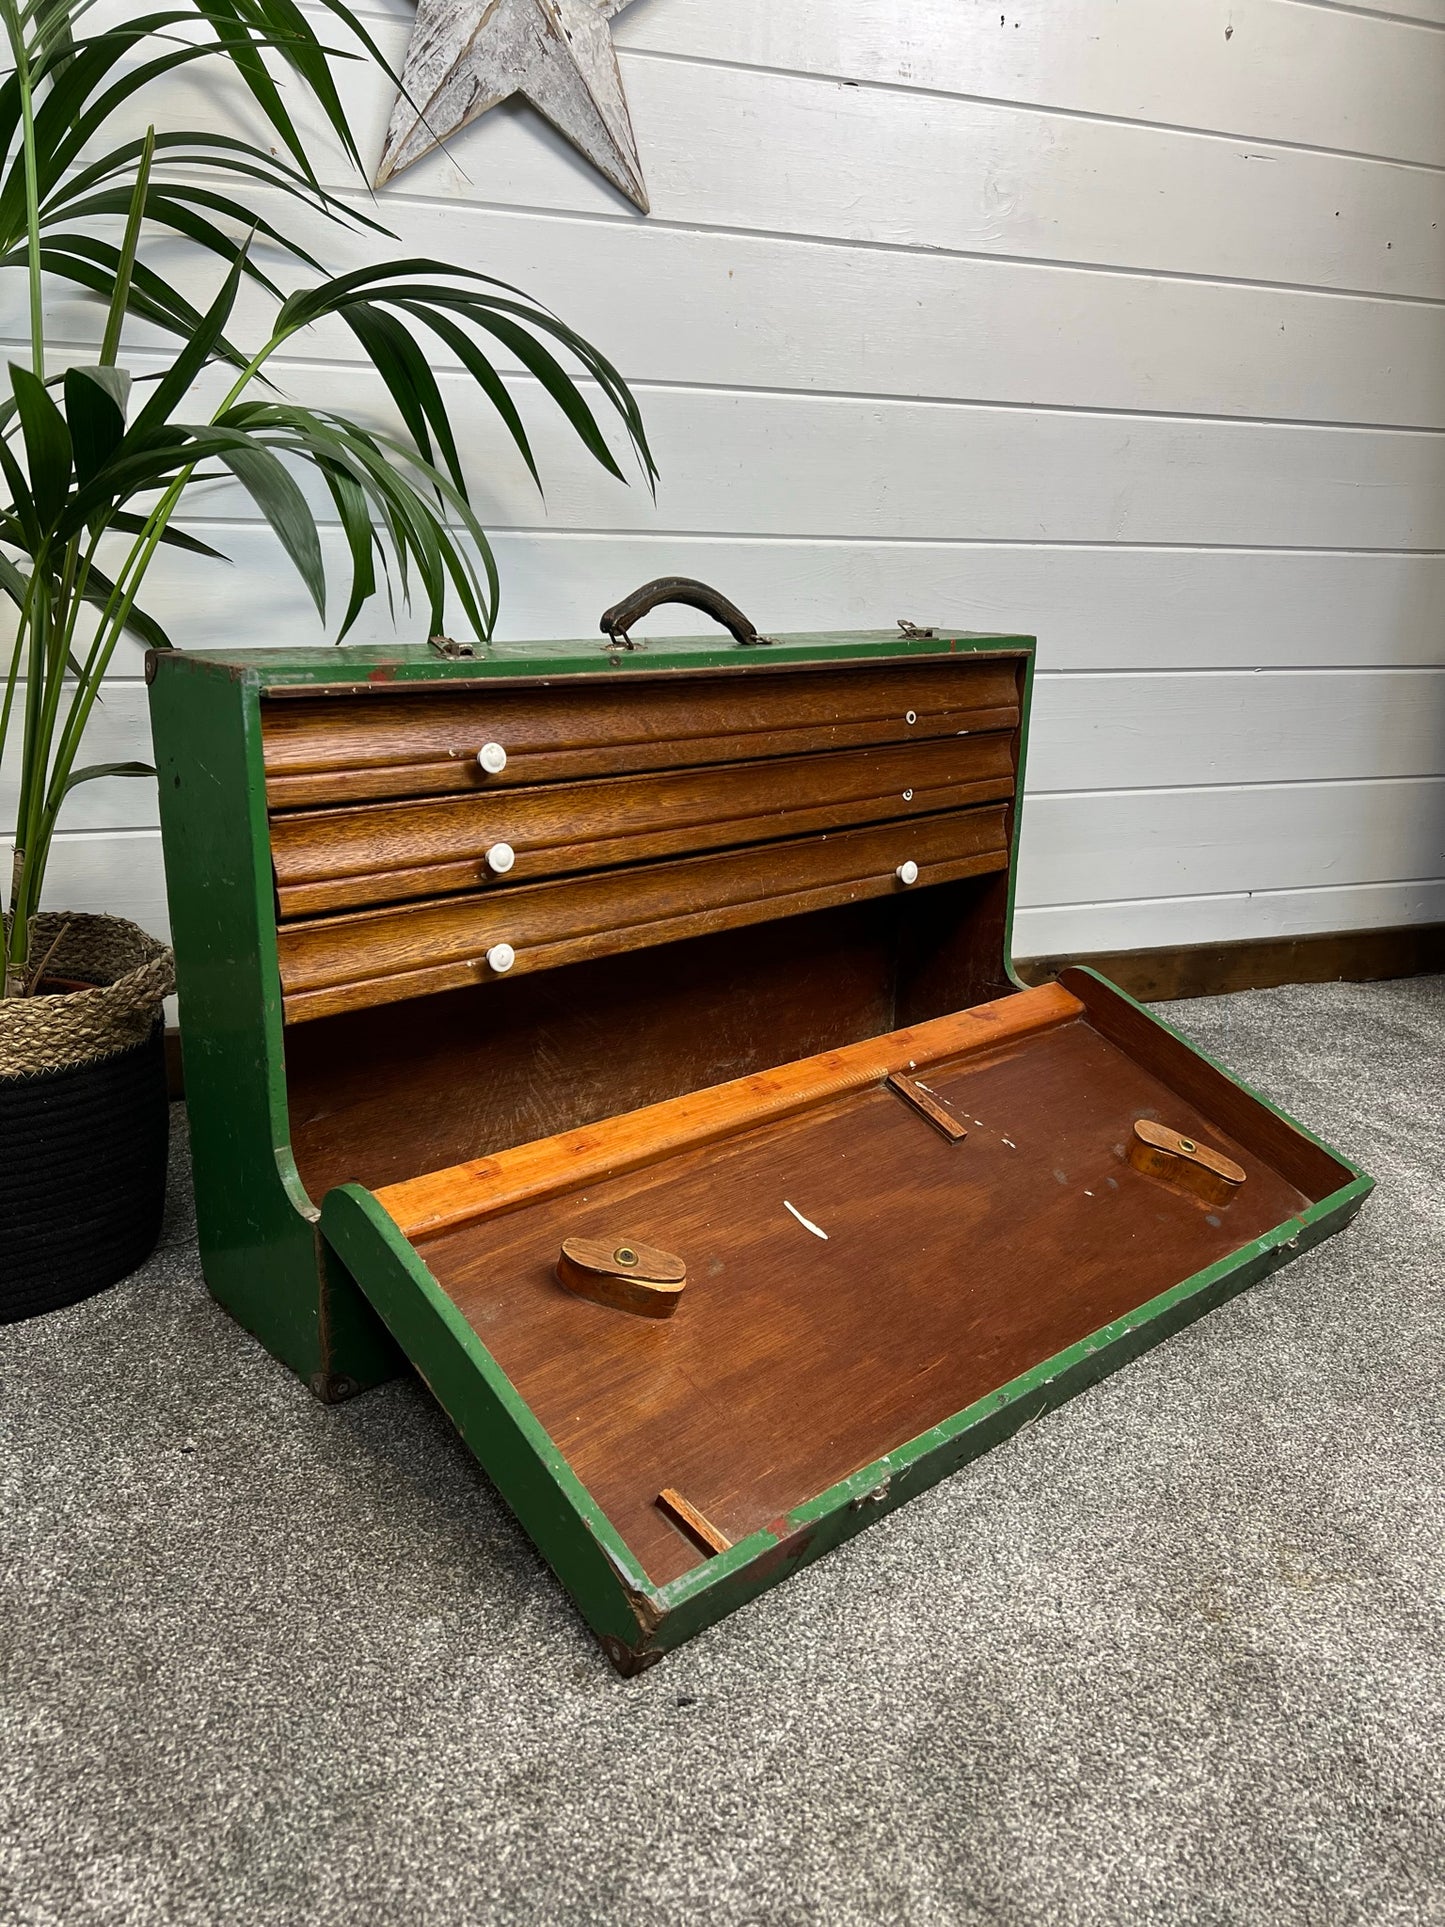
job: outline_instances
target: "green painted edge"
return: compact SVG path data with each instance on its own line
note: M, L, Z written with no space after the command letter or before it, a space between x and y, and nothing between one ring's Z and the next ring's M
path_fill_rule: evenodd
M1027 759L1037 653L1030 646L1023 660L1023 686L1020 704L1020 715L1015 737L1017 747L1013 798L1011 804L1011 830L1002 962L1005 980L1022 990L1028 987L1015 970L1013 959L1013 940L1023 809L1027 771Z
M1083 1339L875 1461L673 1582L656 1588L503 1370L382 1206L360 1185L333 1190L323 1205L322 1226L377 1310L621 1669L634 1672L680 1644L1255 1283L1351 1220L1374 1184L1363 1173L1304 1212Z
M1368 1178L1369 1189L1376 1181L1357 1164L1318 1136L1296 1118L1276 1104L1265 1094L1234 1073L1158 1014L1154 1007L1141 1004L1106 976L1091 966L1075 965L1070 968L1102 985L1113 995L1154 1026L1178 1042L1197 1060L1207 1065L1302 1137L1326 1154L1355 1178Z
M939 630L930 638L910 638L884 632L825 632L778 637L772 645L743 647L719 636L655 638L631 652L611 650L599 639L502 643L480 647L475 658L445 658L424 645L397 647L347 646L293 650L185 651L158 658L185 664L196 674L254 679L261 688L353 688L363 682L381 688L394 683L445 683L505 676L584 674L633 676L673 670L747 669L854 660L940 657L944 660L961 654L1033 652L1033 637Z
M657 1595L628 1546L573 1471L562 1452L392 1218L366 1188L350 1184L330 1191L322 1205L322 1231L363 1287L370 1302L605 1645L617 1641L619 1658L648 1644L656 1615Z
M166 875L181 1009L181 1037L195 1178L198 1238L207 1286L233 1317L326 1399L394 1375L402 1366L383 1330L320 1240L315 1206L300 1182L292 1153L285 1081L282 1003L266 813L258 681L243 671L221 677L193 674L184 655L152 657L150 697Z
M653 1645L667 1651L977 1457L1149 1350L1336 1231L1354 1216L1373 1184L1362 1176L1302 1214L1075 1344L793 1510L774 1527L751 1535L727 1553L660 1589L656 1598L664 1614Z

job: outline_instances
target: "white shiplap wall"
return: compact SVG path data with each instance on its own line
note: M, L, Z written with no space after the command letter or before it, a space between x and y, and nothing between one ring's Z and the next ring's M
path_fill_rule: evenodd
M1041 652L1015 947L1026 954L1370 927L1445 915L1445 0L788 0L634 0L615 31L655 211L643 221L530 113L503 108L389 189L380 208L402 245L521 282L605 347L638 389L663 473L656 503L592 470L522 379L549 490L542 504L490 423L464 400L477 496L498 535L506 635L588 634L601 607L647 576L676 570L714 580L770 629L890 626L896 616L1037 632ZM317 642L325 633L236 494L217 487L193 518L240 566L173 565L150 598L179 640L196 646ZM125 909L159 930L165 914L153 801L142 784L113 782L81 792L54 863L52 902ZM350 337L327 336L284 371L295 392L357 405ZM93 732L93 757L134 752L145 734L143 690L122 680ZM374 156L390 104L386 85L359 71L347 79L362 150ZM229 96L177 85L170 105L188 120L234 125ZM367 19L398 58L412 11L405 0L369 0ZM94 326L80 306L56 308L57 336L81 344ZM363 258L355 242L319 237L338 268ZM389 633L378 610L357 639Z

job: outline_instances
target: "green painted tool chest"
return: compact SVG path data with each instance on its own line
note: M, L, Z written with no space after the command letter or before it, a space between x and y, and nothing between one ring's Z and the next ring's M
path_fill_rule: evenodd
M1372 1182L1091 971L1025 988L1010 965L1010 921L1033 657L1030 639L946 632L755 638L499 645L454 658L432 647L153 655L149 667L203 1266L215 1297L323 1399L336 1402L408 1368L419 1372L571 1593L617 1668L631 1673L1349 1220Z

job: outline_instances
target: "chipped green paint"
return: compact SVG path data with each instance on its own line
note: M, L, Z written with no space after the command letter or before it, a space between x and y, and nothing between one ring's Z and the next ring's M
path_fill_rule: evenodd
M1033 677L1032 640L942 632L929 640L879 635L781 638L770 648L744 651L713 638L653 641L630 655L593 642L498 645L458 661L423 648L177 655L151 659L152 700L203 1258L209 1287L251 1331L326 1397L344 1396L413 1362L570 1593L620 1671L635 1672L1346 1224L1374 1182L1255 1091L1251 1097L1333 1158L1345 1181L1319 1203L867 1466L670 1584L655 1586L491 1354L374 1196L354 1184L330 1192L319 1212L300 1184L289 1143L281 1001L260 741L261 698L268 690L466 683L489 677L632 675L966 653L1019 655L1025 668L1017 785L1021 795ZM1004 963L1009 979L1018 824L1014 808ZM1178 1037L1159 1017L1124 998L1150 1025ZM1182 1039L1192 1052L1246 1092L1250 1089Z
M642 1668L1200 1317L1349 1222L1372 1188L1373 1179L1347 1165L1350 1180L1314 1206L1008 1383L667 1585L655 1588L498 1364L387 1213L363 1187L349 1186L328 1195L321 1224L389 1327L568 1590L619 1669L631 1673Z
M261 700L282 689L384 690L397 685L473 685L491 678L642 677L722 669L745 674L780 666L1007 653L1024 659L1026 692L1033 666L1031 638L940 630L930 639L883 633L782 636L768 646L738 647L728 635L650 639L629 653L595 638L485 645L475 658L445 658L427 646L163 652L147 658L165 862L181 1009L181 1030L202 1264L209 1288L242 1324L325 1399L344 1398L406 1368L384 1328L317 1231L318 1208L300 1182L290 1148L280 983L261 745Z

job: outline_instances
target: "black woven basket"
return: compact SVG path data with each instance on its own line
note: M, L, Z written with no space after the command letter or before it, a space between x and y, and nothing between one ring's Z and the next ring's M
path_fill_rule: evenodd
M162 1021L157 1021L145 1042L91 1064L0 1080L0 1323L9 1323L80 1301L125 1277L151 1254L159 1236L165 1200L169 1115Z

